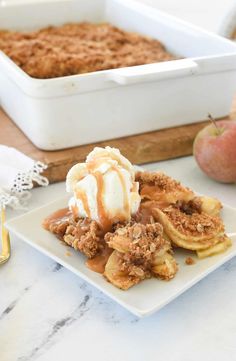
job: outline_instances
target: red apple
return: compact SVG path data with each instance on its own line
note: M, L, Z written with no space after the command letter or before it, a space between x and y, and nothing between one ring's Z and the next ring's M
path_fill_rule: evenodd
M218 124L213 123L202 129L196 136L193 147L193 153L198 164L203 171L210 177L220 182L231 183L236 183L236 121L228 121L223 120L216 123Z

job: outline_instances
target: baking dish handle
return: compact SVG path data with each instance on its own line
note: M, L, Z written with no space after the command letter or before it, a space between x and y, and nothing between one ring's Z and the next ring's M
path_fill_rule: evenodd
M179 59L181 60L176 60L137 66L123 68L111 70L107 72L107 79L123 85L134 84L134 83L161 80L185 76L192 75L196 74L198 70L198 64L194 61L190 59Z

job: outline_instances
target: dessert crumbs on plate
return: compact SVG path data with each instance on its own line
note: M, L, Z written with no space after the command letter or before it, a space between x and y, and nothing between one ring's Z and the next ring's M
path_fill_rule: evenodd
M187 257L185 260L185 264L188 265L192 265L196 263L196 261L191 257Z
M70 257L71 255L72 257L72 253L68 251L66 252L66 256Z

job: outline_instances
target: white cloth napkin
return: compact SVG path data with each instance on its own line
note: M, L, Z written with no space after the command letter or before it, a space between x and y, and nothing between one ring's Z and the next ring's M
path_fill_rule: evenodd
M15 209L20 208L24 208L30 196L29 190L33 188L33 181L43 186L47 186L49 182L46 178L41 175L40 174L48 167L39 161L35 161L24 154L13 148L8 147L0 144L0 208L4 207L8 205Z

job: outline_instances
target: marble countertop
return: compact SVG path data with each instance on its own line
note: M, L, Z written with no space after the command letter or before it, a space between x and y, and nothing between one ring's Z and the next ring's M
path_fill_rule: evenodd
M0 267L0 361L69 361L87 360L106 361L110 360L147 361L162 360L167 361L236 360L236 257L228 262L154 315L143 319L139 319L67 270L29 246L16 237L12 237L12 256L9 262ZM175 177L198 192L216 196L229 205L236 206L236 186L219 184L212 181L200 172L191 156L175 160L146 165L146 169L157 169L162 170ZM33 190L29 209L40 206L64 194L64 182L47 187ZM18 215L19 211L18 212L8 212L8 218Z

